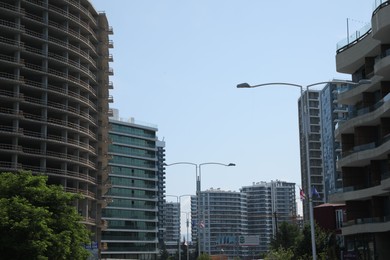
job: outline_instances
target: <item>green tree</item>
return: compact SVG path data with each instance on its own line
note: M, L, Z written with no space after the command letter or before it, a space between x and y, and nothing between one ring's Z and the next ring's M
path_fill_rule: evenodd
M309 224L304 226L303 230L300 230L295 224L283 223L279 227L276 236L271 241L270 251L267 255L266 259L280 259L309 260L312 258L311 235L311 229ZM315 230L316 252L319 259L324 259L325 255L329 259L337 259L338 255L336 245L333 234L322 229L317 225L315 225ZM288 259L291 251L294 254Z
M211 257L207 254L206 253L202 253L197 259L198 260L211 260Z
M0 173L0 251L1 259L37 259L41 260L46 259L54 260L65 259L87 259L89 253L83 246L90 242L90 235L85 225L80 223L81 218L72 203L81 196L64 192L63 187L52 185L47 185L47 176L40 175L38 176L33 175L29 172L21 172L19 173Z
M286 223L288 222L284 222L282 223L281 223L277 231L276 235L271 241L271 249L278 250L281 248L286 250L291 248L294 249L296 248L298 242L301 238L301 232L298 226L297 225Z
M294 255L294 254L292 250L293 249L287 248L288 249L281 247L277 249L273 249L266 255L265 260L292 260Z

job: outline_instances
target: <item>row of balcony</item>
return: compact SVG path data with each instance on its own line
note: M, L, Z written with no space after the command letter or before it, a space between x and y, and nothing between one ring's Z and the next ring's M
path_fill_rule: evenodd
M360 117L365 116L370 120L375 118L381 116L383 112L388 110L389 109L390 99L390 93L387 94L387 95L376 103L375 104L350 111L347 117L341 119L344 119L338 123L335 127L337 131L339 131L355 124L351 120L356 118L357 119L353 121L360 120ZM384 108L380 111L382 113L367 115L378 110L380 108ZM386 107L382 106L386 105Z
M14 134L29 138L33 138L34 140L48 142L60 143L62 145L66 144L72 146L90 153L94 155L96 155L96 149L92 146L86 143L81 142L78 140L67 138L61 136L51 135L46 135L42 133L24 130L23 128L19 128L6 126L0 126L0 131L3 135L8 134Z
M59 24L55 22L51 21L46 22L42 17L34 15L30 13L26 13L24 17L25 19L29 19L31 21L38 23L42 26L47 26L47 24L49 28L54 29L61 33L62 34L66 33L66 34L74 39L79 43L83 44L88 48L93 51L96 56L97 54L94 44L88 38L84 36L78 32L71 29L66 26ZM95 39L97 43L96 36L95 38Z
M35 55L39 55L42 59L48 57L49 59L50 60L62 63L68 67L70 65L78 71L79 71L86 76L90 77L90 78L96 82L98 80L97 79L96 75L85 66L80 63L68 58L51 52L49 52L46 54L40 49L34 48L29 46L25 46L24 51L31 54ZM17 62L16 59L15 62Z
M25 2L41 8L44 9L48 10L55 13L58 18L58 15L65 18L70 21L73 21L77 26L81 25L81 27L88 31L91 35L95 37L95 33L88 23L84 21L78 17L56 6L44 3L43 1L35 0L22 0ZM87 14L90 19L89 21L91 21L96 27L97 23L97 22L93 16L89 14L90 15ZM96 38L95 39L97 42Z
M81 117L87 120L91 123L96 126L96 119L87 113L76 108L69 106L56 102L47 101L40 99L30 97L26 96L22 93L16 95L16 93L9 91L4 90L0 90L0 97L2 96L7 98L7 100L14 99L16 99L20 101L18 102L30 104L34 106L41 105L46 107L49 109L57 109L62 113L66 111L75 115L78 117Z
M39 158L45 158L43 157L49 158L69 161L67 162L79 163L87 167L89 167L94 170L96 166L95 163L85 158L64 153L49 151L45 151L38 149L33 149L24 147L19 145L1 144L0 145L0 150L1 150L18 154L28 155L31 156L39 156Z
M88 128L80 125L76 123L74 123L64 120L52 118L45 118L45 117L27 113L23 113L23 112L24 111L5 108L0 108L0 113L5 115L3 116L16 116L22 119L37 122L38 124L42 124L44 122L54 126L58 126L61 128L68 128L69 130L73 130L79 133L84 134L93 139L96 140L96 133Z
M55 44L55 45L65 49L65 50L73 52L76 55L80 56L80 58L84 58L85 61L88 62L96 68L97 68L97 64L96 62L87 52L76 46L54 37L45 35L41 33L38 33L34 31L26 29L24 32L24 36L33 38L34 39L43 42L47 40L49 44Z
M47 68L33 64L29 63L25 63L25 65L23 68L39 74L45 73L50 76L57 78L61 80L75 84L80 87L92 94L96 97L96 91L95 89L91 87L91 85L81 79L63 72L49 68Z
M24 80L23 78L23 86L38 88L44 90L48 90L53 94L59 94L63 95L67 98L74 98L75 101L85 103L88 107L90 109L97 111L97 107L95 103L94 103L89 99L79 94L68 89L68 90L64 88L51 85L44 85L44 84L29 80ZM12 77L14 75L12 74L4 74L8 77ZM1 79L2 75L0 72L0 77Z
M83 173L67 170L63 170L56 168L45 167L45 168L41 167L38 167L20 163L16 164L13 163L8 161L0 161L0 169L3 171L18 171L25 170L30 171L35 174L44 174L52 176L56 176L62 178L67 177L65 178L73 179L81 181L85 181L90 183L96 185L96 178L93 177Z

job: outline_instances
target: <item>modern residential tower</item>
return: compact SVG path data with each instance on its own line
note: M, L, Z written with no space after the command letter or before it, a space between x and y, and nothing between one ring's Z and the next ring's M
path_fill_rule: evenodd
M350 74L354 82L368 79L371 83L358 85L347 89L338 95L338 103L348 105L352 108L346 119L337 126L335 136L341 144L342 153L337 163L337 167L342 173L342 191L330 196L330 201L345 203L346 207L346 220L343 224L342 230L345 240L345 250L351 255L364 259L373 259L384 260L389 258L390 252L389 242L390 238L390 137L390 1L375 1L376 7L372 15L371 26L355 33L337 47L336 66L338 72Z
M270 182L257 182L250 186L245 186L241 188L241 193L246 193L247 207L247 219L248 235L257 236L259 237L259 245L251 247L251 251L257 254L268 252L271 240L276 234L278 226L281 222L295 223L297 215L295 188L295 183L291 183L279 181L272 181Z
M109 178L111 187L105 196L110 201L107 207L102 211L102 218L108 222L108 228L103 232L102 241L106 246L104 251L102 251L102 258L115 259L156 259L159 252L158 247L158 201L159 187L157 146L156 127L142 123L137 122L132 119L126 121L117 117L112 117L110 120L110 131L109 131L111 143L109 147L109 153L111 157L109 162L110 170Z
M106 223L101 220L101 209L105 204L103 196L106 191L104 185L108 177L108 103L113 100L109 95L109 75L113 75L108 63L113 60L108 50L113 46L109 36L112 32L105 15L96 12L89 0L0 0L0 86L0 172L15 172L23 170L49 175L49 184L61 184L67 192L83 194L85 198L74 203L83 219L94 235L92 239L94 249L100 248L100 234Z

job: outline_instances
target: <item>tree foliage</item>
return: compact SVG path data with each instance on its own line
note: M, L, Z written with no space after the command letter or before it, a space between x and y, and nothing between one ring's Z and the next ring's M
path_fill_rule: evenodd
M48 259L52 260L61 259L86 259L90 253L84 248L85 244L90 242L90 235L85 226L80 222L81 218L72 204L76 198L80 198L78 195L67 193L59 186L51 185L47 185L47 176L40 175L35 176L28 172L22 172L18 173L0 173L0 251L1 259Z
M306 260L312 259L311 234L311 230L310 225L305 225L302 231L294 224L282 223L275 237L271 242L271 249L266 258L264 259L276 259ZM337 247L335 243L331 243L333 234L325 231L316 225L315 230L316 252L319 259L337 259Z

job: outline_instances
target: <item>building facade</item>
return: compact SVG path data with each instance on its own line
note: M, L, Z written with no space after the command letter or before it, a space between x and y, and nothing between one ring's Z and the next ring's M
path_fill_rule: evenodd
M306 194L308 196L312 197L313 206L316 206L324 202L324 179L322 159L321 141L322 143L321 130L320 95L320 90L309 90L304 91L298 101L299 119L300 150L301 166L301 187ZM303 202L303 212L304 222L309 221L309 199L305 199ZM311 196L313 187L317 190L320 196ZM310 188L308 182L308 178L310 178ZM303 118L302 115L306 115ZM307 109L307 115L306 112L306 107Z
M178 251L178 244L181 238L180 236L181 232L181 226L180 228L181 218L180 207L180 203L176 202L166 202L164 207L163 230L164 230L163 237L164 244L166 249L170 255L175 255Z
M346 205L346 220L343 224L342 230L345 240L346 253L362 259L388 259L390 252L389 242L390 238L390 159L390 119L389 115L390 105L390 1L375 1L376 8L372 14L371 27L363 31L354 34L354 38L350 38L338 47L336 58L336 67L338 72L350 74L354 83L364 79L369 79L372 83L356 85L338 94L338 103L348 105L352 108L346 119L339 124L334 135L341 144L342 150L341 156L337 162L337 167L342 173L342 190L330 196L331 202L336 203L340 202Z
M296 223L297 207L296 209L295 183L291 183L279 181L272 181L270 182L257 182L250 186L245 186L241 188L241 192L246 194L247 206L247 219L248 235L259 236L259 244L256 246L248 247L249 251L257 255L268 251L271 240L276 234L278 226L281 222Z
M211 189L201 192L201 199L200 203L201 215L200 213L201 219L199 222L200 242L200 250L210 255L218 255L222 252L227 256L241 256L238 245L238 236L246 233L246 216L242 214L245 209L243 206L243 195L239 192L229 191L225 191L218 189ZM196 197L192 197L192 202L196 202ZM197 220L194 213L195 220Z
M110 259L114 258L119 259L157 259L159 253L158 246L158 201L159 187L157 146L156 127L135 122L133 119L126 121L114 117L110 119L110 129L109 134L111 141L109 148L109 153L111 157L109 163L110 171L109 178L111 186L105 197L111 201L102 212L102 218L108 222L108 228L103 232L102 241L105 245L105 249L102 253L102 258Z
M320 91L321 131L321 137L322 141L321 143L323 172L324 176L324 202L327 203L328 201L329 194L336 192L340 188L342 187L342 183L341 172L336 169L336 164L337 158L339 158L341 154L341 145L335 138L334 132L337 125L347 117L349 107L346 105L338 104L337 99L338 93L344 89L351 87L346 83L340 83L340 80L334 80L334 82L329 83Z
M14 172L26 170L36 173L43 173L49 176L49 184L61 184L67 192L84 194L84 198L74 203L78 211L93 234L92 245L94 252L100 247L100 234L106 223L101 220L101 209L105 204L103 196L106 191L104 185L108 177L107 165L108 161L108 127L109 101L113 101L109 94L109 76L113 74L108 62L113 61L108 49L113 47L108 35L112 33L105 15L96 12L90 1L84 0L73 1L61 0L52 1L46 0L0 0L0 25L1 29L0 44L0 83L1 87L0 98L0 171Z

